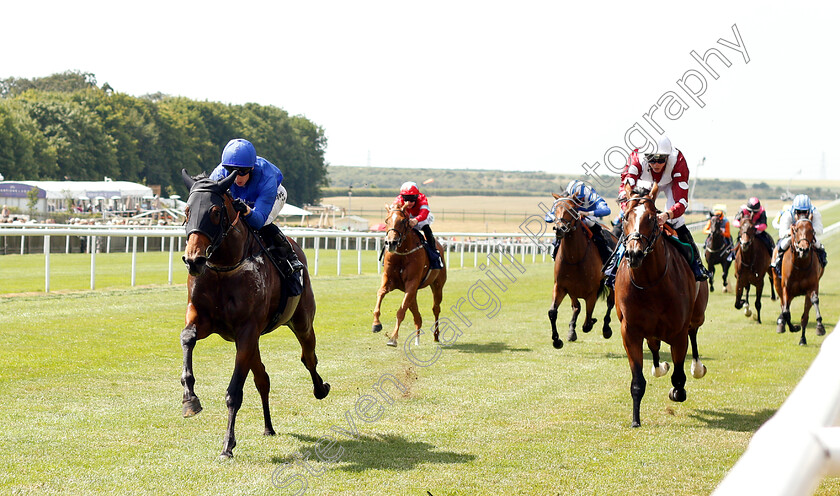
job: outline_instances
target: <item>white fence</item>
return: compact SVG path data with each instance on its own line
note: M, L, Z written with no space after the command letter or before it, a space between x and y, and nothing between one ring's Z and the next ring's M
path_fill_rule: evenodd
M168 251L168 283L172 285L174 253L182 253L185 234L183 227L95 226L81 226L29 225L0 228L0 237L20 237L20 254L26 253L26 237L39 237L43 239L43 251L45 262L45 292L50 292L50 261L52 238L64 236L63 251L69 254L71 250L71 238L80 237L87 240L83 245L91 260L90 279L90 288L95 289L96 252L111 253L112 239L125 240L124 250L131 253L131 285L136 286L136 256L138 251L149 252L149 240L160 239L159 251ZM436 233L437 237L445 247L446 258L448 267L463 267L470 257L474 267L479 265L479 254L502 249L514 256L518 255L524 264L529 256L532 263L545 262L553 233L530 234L521 233ZM358 274L362 274L363 256L376 257L377 272L382 271L378 259L385 233L356 232L314 229L292 229L284 229L285 234L294 239L305 249L314 250L314 256L310 261L310 273L314 276L318 275L320 263L320 252L324 249L334 249L337 253L336 274L341 276L342 256L351 256L355 250ZM142 238L142 248L137 246Z

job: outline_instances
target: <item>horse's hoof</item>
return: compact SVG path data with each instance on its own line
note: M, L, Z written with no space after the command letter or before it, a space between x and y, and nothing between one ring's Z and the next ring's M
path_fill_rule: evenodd
M323 386L320 391L318 389L314 389L314 394L315 398L320 400L321 399L325 398L329 393L330 389L330 384L328 383L323 383Z
M724 286L722 292L725 293L729 293L728 287L726 286Z
M275 431L272 429L265 429L263 435L266 436L272 436L276 435Z
M752 314L751 310L748 307L744 312L745 317L750 317Z
M598 319L594 318L587 323L587 325L584 325L582 329L584 333L589 333L593 328Z
M571 330L568 335L567 339L569 342L573 342L577 340L577 335L575 331L573 330Z
M800 339L800 340L798 344L801 346L806 346L807 344L807 342L804 336Z
M677 390L676 388L672 388L669 393L669 399L675 402L683 402L687 399L686 391L683 389Z
M709 287L710 292L714 292L714 286L711 286L710 284L710 289Z
M670 365L666 362L661 362L658 368L654 366L652 368L652 375L658 378L666 375L670 369Z
M822 336L826 334L824 326L822 323L818 323L816 329L816 335L818 336Z
M707 372L707 367L703 364L696 361L692 361L691 370L692 375L695 379L699 379L705 376Z
M792 332L797 333L801 331L802 329L800 325L793 325L791 331Z
M785 323L783 320L779 319L778 321L777 319L777 330L776 332L780 334L785 332Z
M196 397L195 399L183 402L183 417L185 418L190 417L196 415L202 411L202 407L198 398Z
M760 324L760 318L758 314L759 313L756 313L752 314L752 319L758 321Z
M225 462L230 460L233 456L232 452L230 451L225 451L227 452L223 452L219 455L218 460L220 462Z
M610 339L613 333L613 332L610 327L604 327L603 332L603 337L606 339Z
M398 343L397 343L396 339L392 338L386 342L386 346L397 347Z
M382 324L381 323L379 324L373 324L372 328L372 332L375 333L376 333L380 332L383 328Z
M631 427L634 428L639 428L641 424L637 421L633 421L631 424Z
M553 347L556 349L560 349L564 346L563 341L558 338L558 339L553 340Z

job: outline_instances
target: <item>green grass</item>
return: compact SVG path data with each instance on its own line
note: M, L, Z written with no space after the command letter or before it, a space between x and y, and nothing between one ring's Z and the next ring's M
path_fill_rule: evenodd
M335 464L313 461L307 494L460 495L487 494L709 494L743 453L754 431L778 409L816 355L823 340L808 330L809 346L799 347L795 336L774 333L777 304L766 298L762 326L732 308L733 295L714 292L699 336L700 352L710 372L701 380L688 379L686 403L669 402L670 377L650 378L642 407L642 428L631 430L630 374L615 318L613 339L604 340L596 330L559 350L552 348L546 313L551 295L551 264L525 264L526 271L500 295L501 309L491 320L469 305L462 308L472 323L432 366L420 367L408 360L402 350L385 347L385 334L370 334L371 312L379 279L372 269L362 276L323 276L315 279L319 372L334 387L326 400L314 400L309 375L299 361L300 345L285 327L261 338L261 353L272 380L271 409L277 437L264 437L259 399L251 381L246 382L244 405L237 419L237 445L231 462L218 462L226 420L224 394L233 368L234 346L214 336L198 343L195 354L196 389L205 410L194 418L181 418L181 333L186 295L183 285L91 291L0 298L0 389L6 412L0 444L0 493L123 494L289 494L272 486L272 474L302 451L313 453L318 440L332 433L345 452ZM383 402L381 419L363 423L353 410L359 397L376 394L372 387L385 373L395 375L408 389L390 405ZM840 264L832 261L822 282L821 301L826 327L832 330L840 314ZM475 269L451 270L444 303L448 310L478 279L489 283L487 274ZM4 288L8 278L21 287L28 256L0 257ZM125 260L115 260L113 283L102 273L102 285L128 286ZM389 331L401 294L390 294L383 307L383 323ZM345 426L349 410L360 435L355 439L333 433L330 426ZM839 479L826 479L816 494L840 493ZM426 290L419 301L426 323L431 322L430 296ZM149 277L150 283L166 283L165 256L161 272ZM568 300L562 306L558 323L569 321ZM829 245L829 260L840 260L840 247ZM427 335L417 354L434 351ZM793 302L793 315L801 314L802 298ZM295 465L285 475L306 473ZM596 307L600 324L605 304Z

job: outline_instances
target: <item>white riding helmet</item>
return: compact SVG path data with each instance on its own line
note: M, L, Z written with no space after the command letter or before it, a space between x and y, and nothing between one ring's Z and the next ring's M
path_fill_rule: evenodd
M665 155L670 155L672 152L672 145L670 139L666 136L663 135L657 139L657 149L656 154Z

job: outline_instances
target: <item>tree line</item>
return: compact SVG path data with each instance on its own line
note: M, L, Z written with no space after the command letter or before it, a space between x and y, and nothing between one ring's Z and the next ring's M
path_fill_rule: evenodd
M137 97L116 91L106 83L100 87L94 74L69 71L41 79L8 78L0 81L0 171L7 180L101 180L105 177L151 185L161 185L163 193L187 195L180 174L182 167L194 175L204 171L210 172L218 163L224 145L232 138L243 137L254 143L258 154L281 168L291 204L316 203L328 181L325 157L326 139L323 129L304 117L290 115L281 108L252 103L234 105L169 96L158 93Z

